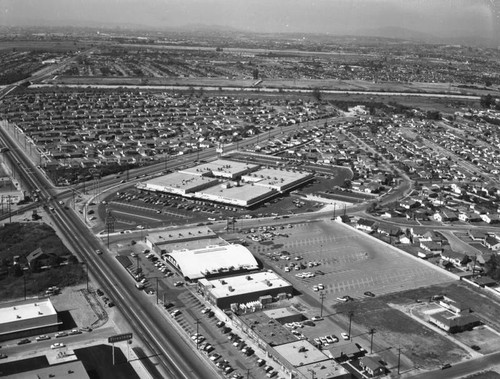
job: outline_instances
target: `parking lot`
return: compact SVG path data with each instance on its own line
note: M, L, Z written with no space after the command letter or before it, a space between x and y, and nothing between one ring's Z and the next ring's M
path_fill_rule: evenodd
M249 240L249 248L267 263L273 267L298 289L317 297L320 291L326 295L324 304L330 304L340 301L343 296L350 296L356 298L381 295L450 281L449 277L432 268L418 262L401 252L389 246L371 239L347 226L331 221L320 221L316 222L286 225L273 232L273 239ZM257 239L269 232L262 229L253 234Z
M99 218L103 221L106 217L106 212L111 211L115 220L115 230L139 229L147 225L149 227L168 226L201 222L211 222L233 218L275 217L282 214L292 214L319 210L323 205L317 202L312 202L287 194L271 199L258 207L249 209L206 201L185 198L169 194L140 191L135 188L129 188L107 197L98 209ZM87 210L88 219L92 220L96 218L97 204L92 204Z

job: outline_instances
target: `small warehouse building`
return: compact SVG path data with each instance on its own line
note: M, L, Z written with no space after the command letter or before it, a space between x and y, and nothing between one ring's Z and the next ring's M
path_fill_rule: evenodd
M350 379L352 376L348 371L313 345L308 340L300 340L273 347L274 352L271 354L281 365L283 370L289 373L294 377L305 379L311 377L325 379Z
M274 297L281 296L291 296L293 293L293 286L274 272L256 272L252 273L210 280L201 278L198 282L198 290L205 298L210 303L222 309L230 308L232 304L244 304L259 300L262 297L270 296Z
M39 334L45 334L57 331L62 323L51 301L48 299L43 299L19 301L3 304L0 308L0 341L22 338Z
M211 229L205 226L198 226L194 227L172 228L155 231L149 231L147 236L145 238L145 242L148 248L161 255L174 250L180 250L187 247L199 244L203 244L203 246L212 245L216 245L223 242Z
M461 332L467 330L471 330L473 327L481 325L481 321L475 316L471 314L458 315L449 313L451 312L442 312L430 315L429 321L448 333L456 333Z

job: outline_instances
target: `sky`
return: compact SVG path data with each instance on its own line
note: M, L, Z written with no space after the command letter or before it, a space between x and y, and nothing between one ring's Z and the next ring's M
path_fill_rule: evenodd
M19 26L33 25L82 26L108 25L112 27L122 25L158 28L173 28L206 25L239 29L245 31L270 33L279 32L349 34L383 28L403 28L440 37L484 35L488 38L497 38L499 30L500 0L0 0L0 25Z

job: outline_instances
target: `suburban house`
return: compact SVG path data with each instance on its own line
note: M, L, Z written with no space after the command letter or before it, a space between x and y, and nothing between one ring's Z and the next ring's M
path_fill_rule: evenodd
M496 251L500 250L500 241L496 238L492 236L488 235L485 239L484 242L484 246L491 250Z
M57 254L44 252L41 248L37 248L37 249L33 251L26 257L28 265L31 269L54 265L58 261L59 257Z
M487 235L488 237L487 233L478 230L472 229L474 230L469 230L468 233L469 237L474 241L484 243L486 239Z
M489 224L491 224L500 223L500 216L497 214L480 214L480 218L485 222Z
M372 357L365 356L360 359L359 364L362 369L369 375L373 377L385 374L385 367Z
M442 253L444 249L443 248L441 245L436 242L432 241L422 241L421 239L420 244L420 248L426 251L432 252L433 253L437 255L438 254Z
M455 314L466 313L470 312L470 308L466 305L461 302L456 301L453 299L447 296L442 296L444 297L440 300L439 301L439 305L455 313Z
M361 218L362 219L359 219L356 225L356 228L361 230L369 232L369 233L373 232L377 230L377 223L374 221Z
M467 254L448 249L446 250L445 250L440 253L441 259L450 262L455 266L458 267L465 266L470 260L470 259Z

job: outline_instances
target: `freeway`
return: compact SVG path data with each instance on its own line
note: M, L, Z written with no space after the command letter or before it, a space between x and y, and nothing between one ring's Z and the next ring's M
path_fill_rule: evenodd
M231 87L196 86L178 85L142 85L138 84L130 85L125 84L117 85L91 84L58 84L68 88L86 88L90 87L94 88L105 89L128 88L133 89L156 90L180 90L185 91L193 89L197 90L202 89L207 91L244 92L255 92L257 88L251 87L243 87L239 86ZM326 94L364 95L379 96L399 96L414 97L437 98L445 98L467 100L479 100L481 96L473 95L451 94L423 92L394 92L351 90L337 90L321 89L321 93ZM267 87L259 87L257 91L265 93L305 93L312 94L314 89L307 88L297 88ZM41 88L54 87L54 84L36 84L32 88Z

